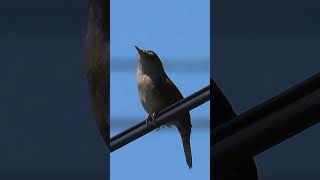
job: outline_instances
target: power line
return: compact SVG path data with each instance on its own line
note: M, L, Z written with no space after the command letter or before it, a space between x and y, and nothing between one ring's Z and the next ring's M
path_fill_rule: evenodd
M229 161L234 161L241 160L241 158L252 157L285 140L305 130L320 121L320 73L281 94L272 98L268 101L257 106L233 119L230 123L223 124L223 126L217 128L212 131L211 137L216 138L218 137L217 142L213 141L214 142L211 148L212 157L214 162ZM266 109L266 114L262 113ZM253 116L256 112L257 114ZM252 119L251 117L256 117Z
M120 148L142 136L154 130L164 124L165 124L168 119L178 113L180 113L184 111L189 111L195 108L208 101L209 101L210 97L210 85L209 85L204 88L185 98L175 103L170 106L159 112L157 118L151 123L147 125L146 126L145 120L134 126L116 135L110 139L110 151L112 152Z
M139 119L143 119L140 117L111 117L109 118L113 121L110 122L110 128L112 129L116 129L128 127L128 125L134 125L138 118ZM192 129L201 130L207 128L209 129L210 127L210 121L209 112L207 117L193 117L191 116L192 125Z
M250 124L254 123L258 119L264 116L266 116L292 103L313 92L319 88L320 82L320 73L318 73L299 84L285 91L265 102L251 109L246 112L241 114L232 120L225 123L220 126L216 127L212 132L213 143L217 143L222 139L234 133L240 129Z

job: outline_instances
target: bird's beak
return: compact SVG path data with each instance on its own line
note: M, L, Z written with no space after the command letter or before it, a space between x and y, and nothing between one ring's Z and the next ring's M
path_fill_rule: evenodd
M143 53L143 51L141 49L136 46L135 47L137 50L139 55L142 55Z

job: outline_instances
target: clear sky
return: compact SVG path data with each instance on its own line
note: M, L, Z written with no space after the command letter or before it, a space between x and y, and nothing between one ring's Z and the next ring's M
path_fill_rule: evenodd
M168 75L178 87L185 97L209 84L210 30L210 15L209 0L195 1L188 0L174 1L165 0L161 1L149 0L130 1L126 0L111 0L111 126L111 136L143 120L147 115L140 104L136 84L136 58L137 54L135 46L155 51L162 61ZM186 179L209 179L210 175L209 132L209 102L197 108L191 111L191 117L194 127L192 133L191 143L193 156L193 167L190 171L186 164L180 137L175 128L164 128L157 132L152 132L120 149L111 154L111 180L134 179Z

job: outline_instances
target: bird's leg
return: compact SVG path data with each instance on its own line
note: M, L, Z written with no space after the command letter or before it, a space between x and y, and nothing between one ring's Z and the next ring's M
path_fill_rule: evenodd
M148 125L151 120L152 122L151 117L151 115L149 114L147 119L146 120L146 125Z
M150 122L152 122L156 119L157 113L155 112L151 113L153 114L149 114L147 119L146 122L147 126Z
M153 112L151 116L152 117L152 121L154 121L156 119L157 113L158 112Z
M158 114L156 113L158 112L154 112L151 114L149 114L147 119L146 122L147 126L151 121L152 124L153 120L154 122ZM165 127L165 124L162 125L155 130L158 131L160 130L158 129Z

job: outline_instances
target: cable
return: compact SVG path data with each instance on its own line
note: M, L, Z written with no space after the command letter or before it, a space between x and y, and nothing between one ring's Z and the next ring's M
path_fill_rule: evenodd
M310 78L295 86L266 101L255 107L241 114L230 121L223 124L213 129L211 136L213 139L213 143L217 143L223 139L233 134L243 128L255 122L259 119L281 109L294 102L310 94L316 90L320 88L320 73L317 73Z
M242 158L251 157L256 155L303 131L312 126L320 121L320 88L312 93L304 97L277 111L260 118L256 119L256 122L251 124L216 143L211 146L211 157L214 162L228 161L232 162L240 160Z
M147 125L146 126L145 120L132 127L127 129L111 138L110 147L110 151L112 152L120 148L142 136L150 132L164 124L165 124L168 119L178 113L185 111L189 111L195 108L208 101L209 101L210 97L210 85L209 85L204 88L181 100L175 103L159 112L157 118L151 123Z

